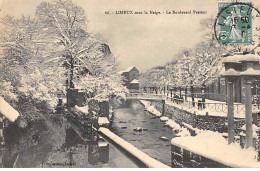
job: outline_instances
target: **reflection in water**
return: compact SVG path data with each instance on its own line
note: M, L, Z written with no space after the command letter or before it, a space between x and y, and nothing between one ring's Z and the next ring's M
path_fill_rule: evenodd
M67 148L68 152L69 164L71 165L75 165L76 163L73 158L74 154L78 153L77 152L77 148L78 144L84 144L86 148L87 146L88 156L88 163L94 165L98 164L100 162L104 163L102 164L108 163L109 159L109 144L103 139L99 139L99 141L93 141L85 143L77 134L74 130L73 128L69 127L66 129L66 133L65 146ZM95 134L94 132L91 133Z
M3 166L3 158L4 152L4 148L0 147L0 168L4 167Z
M65 143L65 147L72 147L76 145L77 144L85 144L85 141L82 140L75 131L72 127L68 126L66 129L66 134Z
M98 147L99 145L100 153L100 162L104 163L108 163L109 159L109 144L106 142L99 142Z
M138 101L136 100L126 100L126 104L125 108L136 109L141 108L139 106L141 105L138 105Z
M109 159L109 144L106 142L93 142L88 145L88 161L89 163L94 165L98 163L98 162L107 163L108 163Z
M47 119L42 119L29 123L27 129L21 129L15 124L12 125L5 130L6 134L5 140L7 141L4 149L0 149L0 167L16 167L23 168L40 167L55 168L59 167L88 168L96 168L111 167L113 168L134 167L138 166L128 158L119 150L112 145L107 143L103 138L97 138L97 131L89 131L94 133L89 137L83 136L80 128L75 124L72 123L58 114ZM84 129L82 133L86 134L88 130ZM91 142L87 141L87 139L96 140ZM90 124L88 128L93 127Z

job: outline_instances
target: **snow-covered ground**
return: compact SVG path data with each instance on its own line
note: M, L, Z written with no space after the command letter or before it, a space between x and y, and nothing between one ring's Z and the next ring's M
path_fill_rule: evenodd
M254 150L254 148L242 149L239 143L233 143L229 145L227 141L223 136L223 134L216 132L194 128L190 125L186 123L182 123L184 127L182 127L173 120L163 116L160 120L166 121L164 124L172 128L173 131L176 132L178 137L172 139L171 142L174 145L176 145L192 152L208 158L224 164L231 167L242 167L246 168L251 167L256 168L260 167L260 162L257 161L257 151ZM151 106L151 103L146 101L142 100L142 104L147 108L154 109L154 106ZM195 131L196 136L190 136L189 130ZM257 127L253 126L253 130L257 129Z
M190 125L186 123L182 123L184 127L182 127L173 120L166 117L161 117L160 121L164 121L167 126L171 127L178 137L172 139L172 144L176 145L190 151L200 155L232 167L251 167L256 168L260 167L260 162L257 161L257 151L254 150L254 148L242 149L239 143L233 143L229 145L227 141L223 136L223 134L206 130L201 130L194 128ZM185 108L183 104L177 104L170 101L166 99L166 104L199 115L206 115L206 112L208 112L210 116L215 116L226 117L227 113L223 112L219 112L211 111L206 109L202 110L199 110L195 108L190 108L192 109ZM150 113L157 111L151 104L150 102L142 100L141 102ZM194 136L190 136L189 130L193 130L198 135ZM238 114L234 116L237 118L246 118L242 114ZM256 132L257 127L253 125L253 132L255 138ZM209 100L207 98L206 102L211 103L220 103L215 101ZM245 128L243 125L242 129Z
M164 124L167 126L171 127L173 129L177 129L175 130L181 129L181 126L174 121L175 120L170 119Z
M151 102L143 100L140 100L141 104L143 104L143 105L147 111L154 115L159 117L160 116L162 115L160 111L159 113L159 111L155 109L155 107L151 105Z
M178 104L173 102L169 100L166 100L166 104L170 106L173 106L177 108L181 109L194 114L199 115L205 116L207 112L209 116L210 116L227 117L227 112L221 112L213 111L208 108L202 110L198 110L198 108L197 107L193 107L191 108L187 107L183 104ZM234 117L237 118L245 118L245 114L242 112L238 113L234 113Z
M108 117L99 117L98 119L98 123L101 127L101 125L105 125L110 123L108 119L106 118Z
M194 113L197 115L206 115L207 111L210 116L228 117L227 116L227 109L226 102L213 100L207 99L205 99L205 103L207 103L213 107L213 109L215 104L218 106L215 108L219 109L223 107L220 105L224 105L223 108L226 108L226 111L217 111L209 109L209 107L206 107L206 109L198 110L198 109L197 105L196 107L188 108L189 105L177 104L169 100L166 100L166 104L177 107L177 108L185 110L189 112ZM236 118L245 118L245 107L243 104L239 103L234 103L235 107L234 116ZM255 113L256 113L260 112L260 110L256 107L258 106L253 106L252 108L252 112ZM187 97L187 102L191 103L192 102L192 98L191 97ZM202 99L200 98L194 98L194 102L197 102ZM169 95L168 98L170 98Z
M166 104L172 106L173 106L191 113L195 113L196 115L200 115L204 116L207 112L210 116L227 117L227 109L226 102L213 100L205 99L205 103L206 103L212 107L207 107L204 109L200 110L199 111L197 106L193 107L192 107L187 103L191 103L192 100L191 97L187 97L187 102L185 102L181 104L177 104L168 99L170 99L169 93L167 99L166 96L167 95L159 94L151 94L155 97L152 97L156 99L160 98L165 97L166 99ZM245 107L243 104L239 103L234 103L235 106L234 115L235 118L245 118ZM260 109L257 109L257 106L253 106L252 108L252 112L255 113L260 112ZM214 107L220 110L224 107L225 111L219 111L213 110L209 108L214 108ZM202 99L200 98L194 98L194 102L197 102ZM139 98L142 99L142 97Z
M190 133L186 126L184 127L182 127L173 120L168 118L169 117L163 116L161 117L160 117L160 121L165 122L165 125L171 127L173 131L177 133L176 135L179 136L190 136ZM161 113L157 110L155 108L152 104L151 106L151 102L143 100L140 100L140 102L144 105L145 109L155 116L161 116Z
M252 134L253 138L259 139L258 138L258 134L257 133L259 129L258 126L257 127L254 123L252 126ZM241 129L242 130L245 132L246 132L246 125L243 125ZM242 133L240 134L245 136L245 133L240 132Z
M18 111L16 110L9 104L0 96L0 114L1 114L6 117L9 121L14 122L18 117L20 115Z
M169 118L165 116L162 116L160 119L160 121L165 122L169 120Z
M219 133L214 132L210 131L202 131L195 136L190 136L173 138L171 141L172 144L183 148L192 152L208 158L224 164L228 166L239 168L241 167L246 168L251 167L256 168L260 167L260 162L257 161L257 150L256 152L253 148L243 149L242 149L238 143L233 143L229 145L228 144L226 139Z

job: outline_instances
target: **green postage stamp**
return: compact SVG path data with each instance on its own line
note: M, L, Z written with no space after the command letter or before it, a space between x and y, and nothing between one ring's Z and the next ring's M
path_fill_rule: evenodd
M220 28L219 36L219 40L218 38L220 44L251 44L252 42L252 12L251 3L237 3L219 2L218 5L218 24Z

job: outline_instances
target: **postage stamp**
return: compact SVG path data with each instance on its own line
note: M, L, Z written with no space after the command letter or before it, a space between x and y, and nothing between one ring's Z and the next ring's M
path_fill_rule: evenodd
M248 3L237 3L219 2L218 5L218 21L217 25L220 27L218 40L220 44L251 44L253 40L252 37L252 8L251 3L247 2Z

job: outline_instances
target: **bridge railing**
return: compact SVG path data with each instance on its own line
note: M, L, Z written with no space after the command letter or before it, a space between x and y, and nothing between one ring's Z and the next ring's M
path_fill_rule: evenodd
M182 106L183 107L187 109L197 108L198 110L202 110L207 109L208 111L217 112L222 112L227 113L228 108L226 103L218 103L200 102L202 101L197 102L185 101L184 99L174 98L167 97L167 99L171 99L171 101ZM239 115L245 114L245 106L244 104L236 103L234 105L234 114ZM255 111L255 110L259 110L259 106L255 104L252 105L252 110Z
M157 94L143 93L129 93L125 96L127 97L136 98L145 98L143 99L147 98L150 99L148 98L162 99L166 97L162 94Z
M182 98L172 98L163 94L159 94L143 93L130 93L126 96L129 97L144 98L166 99L178 104L187 109L196 108L200 110L205 110L215 112L222 112L227 113L228 108L226 103L224 102L214 102L200 102L202 101L194 102L185 100ZM245 114L245 105L240 103L234 103L234 114L237 115L241 115ZM257 109L260 113L260 106L256 104L252 104L252 111L256 111Z

